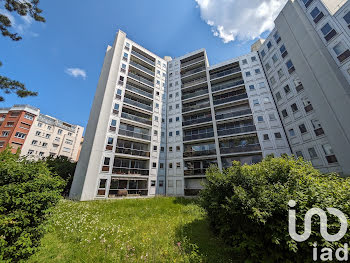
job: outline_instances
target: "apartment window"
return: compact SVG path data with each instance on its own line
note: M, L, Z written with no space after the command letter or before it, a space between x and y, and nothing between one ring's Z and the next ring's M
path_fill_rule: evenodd
M176 92L175 95L175 97L178 97L179 96L179 92ZM176 83L177 83L177 82L176 81Z
M289 73L290 75L293 71L294 72L295 69L293 64L291 60L290 60L288 61L287 61L286 65Z
M154 130L154 136L157 136L158 135L158 131L156 130Z
M160 169L164 169L164 163L160 163Z
M39 152L39 156L42 157L44 154L44 152Z
M263 116L258 116L257 118L258 122L264 122L264 120Z
M289 85L287 85L283 88L285 93L286 94L290 93L291 90L290 89Z
M348 25L350 24L350 10L343 18Z
M317 24L321 19L324 15L323 12L322 12L317 8L319 7L315 7L310 13L312 17L315 24Z
M40 131L36 131L35 135L38 136L42 135L41 134L41 132Z
M113 119L111 121L111 125L112 127L116 127L117 121Z
M281 38L277 30L276 32L273 36L277 44L280 42Z
M296 151L296 156L297 158L301 157L304 158L302 151Z
M44 143L43 142L42 147L47 147L48 143Z
M179 109L179 104L176 104L176 109Z
M296 91L299 92L303 90L303 87L301 82L299 78L297 78L293 80L295 87Z
M123 58L128 58L128 53L124 52L123 56L125 57Z
M267 44L267 48L270 49L272 46L272 44L270 40Z
M275 78L273 75L270 79L271 84L274 85L276 82Z
M293 112L297 112L299 110L297 105L295 104L297 103L293 103L291 106L291 108Z
M120 96L121 96L122 92L122 90L121 89L117 89L116 94Z
M109 166L110 162L110 158L109 157L105 157L104 159L104 163L102 163L106 166Z
M334 37L337 33L330 25L331 24L327 23L321 28L321 32L323 33L324 37L326 40L327 41L328 41Z
M244 74L246 74L246 77L250 77L251 75L250 71L248 71Z
M172 123L172 118L169 118L169 123ZM170 108L169 107L169 109L170 109Z
M249 88L251 91L255 90L255 89L254 85L250 85Z
M126 70L126 64L122 63L122 69Z
M172 94L170 92L169 97L170 100L172 98Z
M152 168L156 168L157 167L156 162L153 162L152 164Z
M266 87L265 82L260 82L258 85L260 89L262 89Z
M301 124L300 126L299 124L299 129L302 134L306 133L307 131L305 124Z
M181 119L179 117L176 117L176 122L177 122Z
M243 65L247 64L247 60L245 59L242 60Z
M265 50L262 50L261 52L261 56L264 57L265 57L266 53Z
M160 95L159 91L156 91L156 96L159 96Z
M6 127L13 127L14 126L14 122L7 122Z
M157 102L156 105L155 105L157 109L159 108L159 104Z
M278 75L280 79L284 76L284 73L282 69L279 69L278 71Z
M180 135L180 131L178 129L176 132L176 136L179 136Z
M289 135L292 137L296 136L294 129L289 129Z
M172 146L169 147L169 152L172 152L173 150Z
M176 150L177 152L180 151L180 146L176 146Z
M65 143L70 145L73 145L73 140L67 139L66 140ZM113 139L112 139L113 140ZM112 141L113 142L113 141Z
M62 134L63 129L62 131L62 129L58 129L57 134ZM39 135L40 135L40 134L39 133Z
M278 139L282 139L281 133L279 132L275 133L274 134L275 138Z
M315 149L313 148L315 147L310 147L312 148L308 148L308 152L310 156L311 159L318 158L318 156Z
M36 145L38 141L37 140L33 140L31 144L34 145Z
M285 110L281 110L283 111L281 112L283 117L285 118L288 117L288 113L286 109L283 109Z
M269 120L271 121L275 121L276 119L275 114L274 113L270 113L269 116Z
M169 132L169 137L172 137L173 133L171 132Z
M169 163L169 168L172 169L173 168L173 164L171 163ZM170 185L169 186L170 188Z
M260 105L259 100L258 99L254 99L253 102L254 106L256 106Z
M163 187L164 181L163 180L159 180L159 187ZM162 166L162 168L163 168L163 167Z
M256 57L254 56L252 57L251 58L252 63L253 62L257 61Z
M278 61L278 57L275 53L272 57L273 62L276 63Z
M68 132L68 136L72 136L72 133L70 132Z
M269 71L271 68L270 64L267 62L265 65L266 71Z
M28 150L28 155L32 155L34 152L34 150Z
M162 145L161 150L161 152L164 152L164 147Z
M350 52L349 51L342 42L339 42L338 44L333 47L333 51L334 51L339 61L342 62L350 56Z
M119 104L114 104L114 107L113 112L116 113L119 111Z
M328 163L333 163L337 162L336 156L335 156L333 151L330 145L331 144L324 144L326 145L322 145L322 148L324 152Z
M50 134L46 134L45 138L46 137L48 139L49 139L51 135Z
M158 122L159 121L159 117L157 116L155 116L155 121Z
M113 141L114 141L112 137L108 137L107 141L107 145L113 145Z
M261 73L260 69L255 69L255 74L260 74Z
M42 127L42 123L39 122L37 125L38 127Z
M176 163L176 168L181 168L181 163L179 162Z
M33 120L35 118L31 115L25 114L24 117L25 118L29 120Z
M157 75L160 75L160 70L157 70Z
M278 101L282 99L280 92L278 92L275 94L277 101Z
M270 101L269 97L264 97L263 99L264 103L269 103Z
M287 51L284 44L280 47L280 51L283 58L289 53Z
M268 134L264 134L263 137L264 141L268 141L269 139L269 135Z

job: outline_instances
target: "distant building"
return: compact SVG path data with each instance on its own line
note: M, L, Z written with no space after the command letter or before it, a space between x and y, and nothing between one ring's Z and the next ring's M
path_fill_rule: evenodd
M74 161L77 161L79 151L84 128L77 125L73 125L62 121L47 115L41 114L39 109L33 107L28 105L14 105L12 108L0 108L0 151L6 148L7 144L11 146L14 153L19 149L21 150L21 156L27 156L31 158L38 159L50 156L65 156Z

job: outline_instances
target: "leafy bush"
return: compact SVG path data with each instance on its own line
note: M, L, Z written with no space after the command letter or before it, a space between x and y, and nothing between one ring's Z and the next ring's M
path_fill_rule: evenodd
M212 167L207 171L207 182L204 189L201 193L202 206L206 209L212 228L229 243L234 251L244 256L248 261L259 262L312 262L312 243L317 242L320 254L320 247L337 248L350 239L349 231L341 241L330 243L324 240L320 234L320 225L318 216L313 218L312 233L308 241L298 243L289 236L288 227L288 200L295 200L297 204L296 208L297 218L297 231L302 234L304 230L304 215L311 207L317 207L326 210L327 206L340 209L345 214L350 215L350 179L341 178L335 174L324 175L312 167L311 163L305 162L301 159L296 160L292 157L276 158L270 157L255 165L242 165L238 162L233 162L233 166L225 170L221 173L218 168ZM337 233L340 226L338 219L328 214L328 232Z
M74 162L70 161L67 157L63 156L59 156L57 157L49 157L45 159L46 163L53 174L54 175L61 177L66 183L66 185L63 191L62 195L64 196L68 196L72 183L74 174L76 167L76 162Z
M45 163L41 161L35 162L20 158L18 154L12 154L8 148L0 153L0 262L16 262L28 258L35 250L39 243L45 229L44 222L51 208L58 202L61 197L60 193L64 187L64 181L58 177L53 177Z

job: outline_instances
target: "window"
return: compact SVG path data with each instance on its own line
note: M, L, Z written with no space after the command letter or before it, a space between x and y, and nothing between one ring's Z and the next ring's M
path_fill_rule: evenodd
M307 131L305 124L301 124L300 126L299 124L299 129L302 134L306 133Z
M262 50L261 52L261 56L264 57L265 57L266 53L265 50Z
M159 121L159 117L157 116L155 116L155 121L158 122Z
M173 95L170 93L169 95L169 99L171 99Z
M270 79L271 84L274 85L276 82L275 78L273 75Z
M263 116L258 116L257 118L258 122L264 122L264 120Z
M282 115L284 118L288 117L288 113L286 109L285 109L283 110L282 111Z
M266 87L265 84L265 82L261 82L258 84L260 89L262 89Z
M169 132L169 137L172 137L173 133L171 132Z
M276 63L278 60L278 58L276 54L275 53L272 57L273 62Z
M49 139L51 135L50 134L46 134L45 138L46 137L48 139Z
M252 63L253 62L257 61L256 57L254 56L252 57L251 58Z
M310 158L314 159L312 158L318 158L318 156L315 149L314 148L313 146L312 148L308 148L308 152L310 156Z
M280 42L281 38L277 30L276 32L273 36L277 44Z
M39 156L42 157L44 154L44 152L39 152Z
M278 133L274 133L276 139L281 139L282 137L280 132L276 132Z
M284 44L280 47L280 51L283 58L289 53L287 51Z
M123 58L128 58L128 53L124 52L123 56L125 57Z
M156 104L156 108L159 108L159 104L157 102Z
M156 162L153 162L152 164L152 168L156 168L157 166Z
M278 92L275 94L277 101L278 101L282 99L280 92Z
M283 88L285 93L286 94L290 93L291 90L290 89L289 85L287 85Z
M126 69L126 64L122 63L122 69L126 70L124 69Z
M169 152L172 152L173 149L171 145L169 148Z
M116 120L112 119L111 122L111 126L114 127L116 126L117 122Z
M160 163L160 169L164 169L164 163Z
M161 150L161 152L164 152L164 147L162 145Z
M175 95L175 97L178 97L179 96L179 92L176 92ZM176 83L178 83L177 81Z
M267 62L265 65L266 71L269 71L271 68L270 64Z
M65 143L71 145L73 145L73 140L67 139L66 139ZM112 138L112 140L113 140L113 139Z
M41 132L40 131L36 131L35 135L38 136L42 135L41 134Z
M118 111L119 109L119 104L114 104L114 111Z
M179 136L180 135L180 131L178 129L176 132L176 136Z
M42 123L39 122L37 126L40 127L42 127Z
M321 19L324 15L318 8L319 7L315 7L310 13L314 21L314 23L316 23L317 24Z
M330 145L331 144L324 144L326 145L322 145L323 150L326 156L333 155L334 155L334 153Z
M304 158L302 151L296 151L296 156L297 158L301 157Z
M255 69L255 74L260 74L261 73L260 69Z
M70 152L70 148L64 147L63 148L63 152L65 152L69 153Z
M256 106L260 105L259 100L258 99L254 99L253 102L254 106Z
M122 90L121 89L117 89L117 90L116 94L120 96L121 96L122 92Z
M244 74L246 74L246 77L250 77L251 75L250 71L248 71Z
M113 145L113 138L112 137L108 137L107 142L108 145Z
M171 163L169 163L169 168L172 169L173 168L173 164Z
M34 150L28 150L28 155L32 155L34 152Z
M169 123L172 123L172 118L169 118Z
M268 49L270 49L272 46L272 44L270 40L267 44Z
M339 61L342 62L350 56L350 52L349 51L342 42L339 42L338 44L333 47L333 51L334 51Z
M6 127L13 127L14 126L14 122L7 122Z
M327 35L332 31L332 27L328 24L330 23L326 23L321 29L321 31L325 37Z
M181 163L179 162L176 163L176 168L181 168Z
M68 132L68 136L72 136L72 133L70 132Z
M247 64L247 60L245 59L242 60L243 65Z
M174 181L173 180L168 180L168 187L171 188L174 186ZM170 165L169 165L170 166ZM170 168L170 167L169 168Z
M343 18L348 25L350 24L350 10Z
M298 110L298 105L297 107L296 103L293 103L291 106L291 108L293 112L297 112Z
M269 103L270 101L269 97L264 97L263 99L264 103Z
M179 104L176 104L176 109L179 109Z
M176 117L176 122L177 122L181 119L179 117Z
M249 88L251 91L255 90L255 89L254 85L250 85Z
M57 133L60 134L62 134L63 129L62 131L62 129L58 129ZM39 133L39 135L40 135L40 134Z
M160 70L157 70L157 75L160 75Z
M274 113L270 113L269 116L269 120L271 121L275 121L276 119L275 114Z
M296 136L294 129L289 129L289 135L292 137Z
M280 79L284 76L284 73L282 69L279 69L278 71L278 75Z
M265 134L263 135L264 141L268 141L269 139L269 135L267 134Z
M180 146L176 146L176 150L177 152L180 151Z
M157 136L158 135L158 131L156 130L154 130L154 136Z
M43 142L42 147L47 147L48 143L44 143Z
M34 118L32 115L26 114L25 113L24 118L25 118L29 120L33 120Z
M290 60L288 61L287 61L286 65L289 73L290 75L293 71L294 72L295 69L293 64L291 60Z
M105 157L104 160L104 165L107 166L110 164L110 158L109 157Z
M159 187L163 187L164 181L163 180L159 180Z

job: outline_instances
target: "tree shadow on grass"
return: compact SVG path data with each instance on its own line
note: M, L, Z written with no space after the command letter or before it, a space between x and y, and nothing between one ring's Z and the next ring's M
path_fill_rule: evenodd
M176 243L183 252L184 253L189 254L193 253L198 254L197 260L193 260L193 262L207 262L209 263L214 262L218 263L225 262L225 263L232 262L243 262L244 260L240 259L233 253L232 249L223 242L223 240L213 233L210 228L208 220L205 218L201 219L197 219L177 229L176 234Z
M199 197L195 196L196 197L177 197L172 201L176 204L189 205L195 204L196 205L200 205Z

